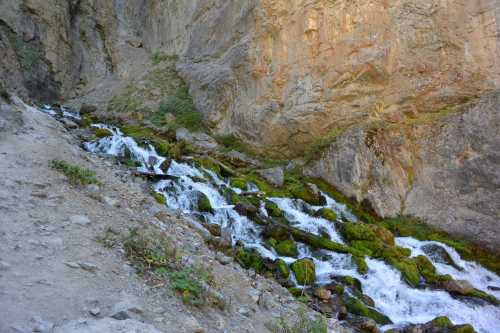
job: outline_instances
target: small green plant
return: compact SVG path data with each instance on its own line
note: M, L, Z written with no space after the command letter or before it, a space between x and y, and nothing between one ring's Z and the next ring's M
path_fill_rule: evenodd
M328 332L326 321L324 317L318 316L313 319L309 318L305 310L304 309L300 309L297 314L298 319L294 322L289 322L282 316L278 322L271 325L271 331L274 333L326 333Z
M98 183L95 172L91 170L74 165L72 165L65 161L61 160L53 160L49 163L52 168L61 172L67 176L70 183L74 185L83 185L94 184Z
M179 293L185 303L193 305L203 305L208 298L207 293L207 286L212 286L215 284L214 279L209 268L199 265L191 265L187 266L182 263L176 247L171 239L160 231L152 228L140 229L132 229L123 242L125 251L128 258L136 268L139 274L147 280L157 282L168 282L171 289Z
M165 117L166 114L171 114L175 116L175 126L180 127L185 127L191 130L203 130L204 128L203 118L201 114L195 107L192 99L189 93L187 86L185 86L177 90L175 95L171 96L161 103L159 109L157 117Z
M178 60L178 56L176 55L168 54L160 52L156 52L152 54L151 59L154 65L157 65L165 61L174 61L174 62Z

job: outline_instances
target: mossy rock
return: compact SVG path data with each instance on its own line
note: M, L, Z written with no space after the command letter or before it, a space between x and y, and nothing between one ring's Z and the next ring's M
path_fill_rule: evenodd
M237 188L242 189L240 190L245 190L247 187L247 181L243 178L235 178L231 179L231 186Z
M321 205L321 197L318 195L312 192L305 184L297 182L290 186L289 185L286 189L290 192L292 198L300 199L314 206Z
M295 241L288 239L290 240L285 240L278 243L274 246L274 248L278 254L278 255L282 256L291 257L296 257L298 256L298 252L297 245Z
M291 269L294 273L298 283L301 285L310 285L314 283L316 279L315 266L313 260L308 258L304 258L298 260L291 264Z
M383 227L376 225L370 225L370 227L375 234L378 240L379 240L388 245L393 246L395 245L395 239L393 233L387 229Z
M166 205L166 197L161 194L157 192L153 191L152 194L157 203L164 205Z
M500 303L500 301L494 296L483 291L477 289L473 289L472 291L466 294L466 296L471 297L479 298L484 300L494 305L499 305Z
M351 243L351 247L359 251L365 255L372 257L381 257L385 247L383 243L380 241L360 241L356 240L358 241L352 241Z
M98 138L102 138L109 137L113 136L113 134L110 130L103 128L95 128L93 131L95 136Z
M290 274L290 270L289 270L288 266L285 261L281 259L278 259L274 262L276 266L276 273L278 280L282 278L283 279L288 279Z
M290 238L290 233L289 229L285 226L280 224L272 223L267 226L264 231L264 234L266 237L273 238L278 241L280 241L285 240Z
M324 219L328 220L332 222L336 222L337 220L337 215L332 209L326 208L322 208L315 212L314 216L316 217L320 217Z
M357 267L357 272L362 275L364 275L368 273L368 266L364 258L365 257L358 256L354 256L352 257L354 262Z
M220 176L222 175L221 169L220 165L213 161L212 159L208 158L200 157L202 158L196 158L195 161L196 164L201 167L211 171Z
M265 265L263 260L259 253L254 249L246 249L240 245L239 247L235 248L234 252L234 256L237 262L243 267L248 269L253 268L256 272L260 273L264 271Z
M370 225L362 223L355 223L349 222L343 224L341 231L343 238L350 242L357 240L372 241L376 241L377 237Z
M374 309L369 307L359 300L353 297L349 297L345 300L345 304L349 312L353 314L370 318L376 321L378 324L383 325L391 324L392 322L388 317Z
M284 217L284 212L281 210L277 204L269 200L266 200L265 203L265 207L267 212L269 216L273 217L278 218Z
M396 246L392 246L388 247L384 247L383 251L382 251L381 256L385 261L389 258L401 259L408 258L411 254L411 250L407 248Z
M449 318L445 316L438 316L429 323L433 325L433 326L438 327L445 328L453 326L453 324Z
M449 328L448 332L451 333L477 333L474 329L470 324L464 324L462 325L457 325L450 328Z
M359 256L363 256L362 252L350 247L340 243L337 243L327 238L322 237L311 234L296 228L290 227L290 231L292 235L296 240L307 244L315 248L320 249L324 249L336 252L343 253L350 253Z
M387 259L386 258L386 262L391 265L402 273L403 278L409 285L413 287L417 287L420 283L420 272L414 260L406 258L407 259L397 259L392 257Z
M344 276L337 278L337 279L345 285L350 287L353 288L361 293L362 293L362 285L360 280L351 276Z
M423 255L419 255L414 259L416 263L421 275L423 276L427 283L434 283L438 281L438 276L436 272L436 269L432 263L427 257Z
M198 204L198 209L200 212L204 212L213 213L213 209L209 199L205 194L200 192L198 197L197 206Z

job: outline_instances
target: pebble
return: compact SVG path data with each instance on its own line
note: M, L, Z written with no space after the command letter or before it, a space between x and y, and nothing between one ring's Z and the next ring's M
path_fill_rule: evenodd
M227 256L220 252L218 252L215 257L217 261L223 265L227 265L227 264L231 263L232 259L231 257Z
M74 215L69 218L69 222L72 224L82 225L82 226L91 224L91 221L87 216L83 215Z
M0 261L0 271L6 271L10 269L11 267L11 265L4 261Z
M65 262L65 266L66 265L71 268L80 268L80 265L78 263L74 262Z
M242 307L238 309L238 313L244 316L249 317L250 315L250 309L249 309L245 307Z
M113 207L118 207L119 205L119 201L116 199L106 196L104 196L103 199L106 204Z
M93 308L89 310L89 313L94 316L99 316L99 315L101 311L99 308Z
M91 263L85 262L82 262L78 263L79 267L87 271L93 272L97 270L98 269L97 265Z

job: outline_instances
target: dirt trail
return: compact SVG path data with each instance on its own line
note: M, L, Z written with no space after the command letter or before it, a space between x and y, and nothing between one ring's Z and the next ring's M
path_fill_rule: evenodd
M90 155L79 147L80 142L56 120L36 110L17 105L10 106L0 103L0 332L99 332L104 329L110 332L163 332L267 332L266 324L282 315L293 316L299 306L287 292L276 283L244 270L232 262L222 264L214 258L220 256L208 249L200 236L187 225L186 220L156 203L148 194L148 184L141 179L130 177L130 171L115 165L111 160ZM201 260L212 267L223 297L227 304L225 309L197 308L185 305L168 287L154 288L145 284L126 260L120 247L106 248L98 240L109 227L120 233L132 227L164 222L166 230L189 255L185 260ZM75 187L69 184L65 176L49 167L52 159L59 159L97 171L100 186ZM129 320L119 322L108 317L124 310Z

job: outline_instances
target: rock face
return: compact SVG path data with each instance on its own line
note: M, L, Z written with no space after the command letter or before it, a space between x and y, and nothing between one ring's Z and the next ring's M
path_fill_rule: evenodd
M498 97L488 97L476 107L452 113L450 109L500 89L500 2L487 0L457 2L437 0L396 0L392 1L354 0L194 0L190 1L160 0L101 1L83 0L13 0L0 2L0 75L7 89L43 102L73 98L76 103L89 102L104 110L115 95L127 95L129 87L149 81L141 79L149 72L149 80L157 82L169 75L154 63L167 58L175 62L176 71L188 85L196 106L217 134L235 134L264 152L281 157L300 157L311 146L329 147L325 153L315 152L307 174L324 178L350 196L369 202L381 216L390 216L405 213L421 217L448 230L499 247L493 231L498 220L498 156L494 151L499 136L494 123L498 120ZM143 84L147 100L164 99L167 90ZM132 112L138 105L129 98L123 108Z
M345 132L305 171L308 175L325 179L343 192L360 202L366 200L380 216L414 215L449 232L476 241L495 249L500 249L500 241L496 235L498 226L500 207L500 171L498 167L500 160L500 92L483 97L479 102L452 113L442 115L426 122L413 122L403 125L375 124L371 126L359 126Z

